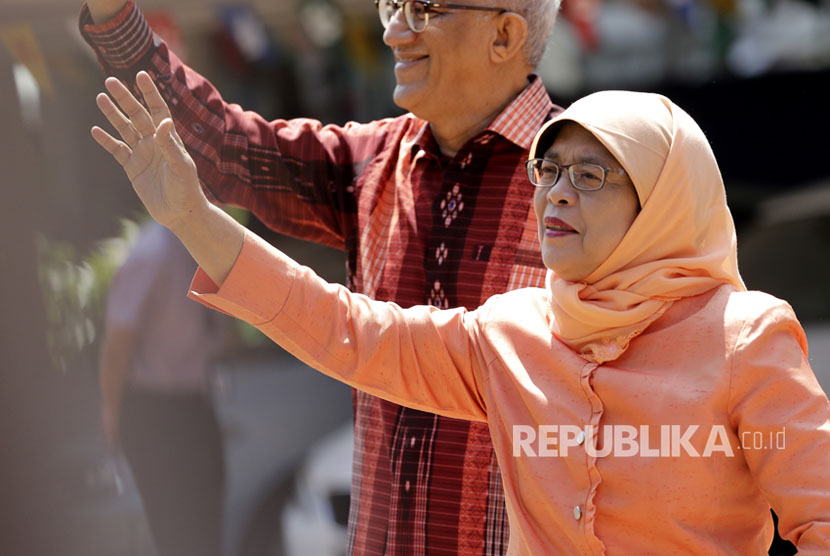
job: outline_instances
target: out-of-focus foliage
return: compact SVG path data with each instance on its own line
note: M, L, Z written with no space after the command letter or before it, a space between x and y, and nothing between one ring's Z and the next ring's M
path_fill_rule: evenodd
M120 235L100 240L86 255L80 255L70 242L51 240L42 235L37 237L38 270L47 318L47 342L54 369L64 372L79 366L93 368L97 357L94 348L103 333L107 296L112 279L137 240L142 223L149 215L141 212L132 219L122 219ZM253 327L237 320L237 332L243 347L258 347L269 344L267 338ZM224 207L235 219L244 225L248 220L248 212L232 207Z
M95 360L91 351L103 329L105 307L110 283L115 273L126 257L137 238L141 221L147 216L141 216L132 220L122 219L120 235L99 241L86 255L79 255L73 245L67 242L50 240L41 234L37 239L38 271L45 304L47 323L47 342L54 368L66 373L78 363Z

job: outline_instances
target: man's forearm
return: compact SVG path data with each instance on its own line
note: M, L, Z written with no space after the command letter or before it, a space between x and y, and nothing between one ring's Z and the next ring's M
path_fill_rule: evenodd
M126 4L128 0L88 0L87 5L94 22L99 25L107 22L120 12Z

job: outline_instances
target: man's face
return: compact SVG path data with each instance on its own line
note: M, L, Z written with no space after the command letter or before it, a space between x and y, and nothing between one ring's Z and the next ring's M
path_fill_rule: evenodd
M489 45L495 32L497 17L495 13L463 10L440 12L431 12L427 29L420 33L413 32L408 26L402 9L398 9L384 34L384 41L392 50L396 60L395 73L397 83L394 93L394 100L397 105L430 122L435 122L451 117L460 110L469 110L471 106L470 100L478 99L487 94L491 67L489 63ZM480 0L465 0L466 5L486 5ZM489 0L489 5L496 4L495 0Z

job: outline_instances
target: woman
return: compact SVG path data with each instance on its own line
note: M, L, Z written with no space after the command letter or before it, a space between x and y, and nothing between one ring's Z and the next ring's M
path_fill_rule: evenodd
M325 282L249 233L208 203L199 187L195 170L168 118L154 124L133 98L121 101L130 121L102 97L100 105L125 140L117 141L96 127L92 135L123 165L150 214L177 234L201 266L190 294L202 302L249 321L308 364L337 379L400 404L448 416L488 422L501 467L511 523L510 554L763 554L772 540L771 506L779 513L781 534L798 545L800 554L830 554L830 405L808 365L804 335L789 305L762 293L746 292L737 269L735 236L718 167L702 131L685 112L660 95L619 92L600 92L580 100L538 132L529 161L544 262L550 270L546 289L527 289L496 296L476 311L411 308L376 302ZM148 103L162 102L148 76L139 75L138 83Z

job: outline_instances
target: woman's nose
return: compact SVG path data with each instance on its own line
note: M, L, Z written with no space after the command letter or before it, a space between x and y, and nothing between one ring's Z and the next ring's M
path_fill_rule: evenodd
M561 205L570 205L575 204L578 196L576 189L572 185L567 172L562 171L553 186L549 187L546 196L549 203Z

